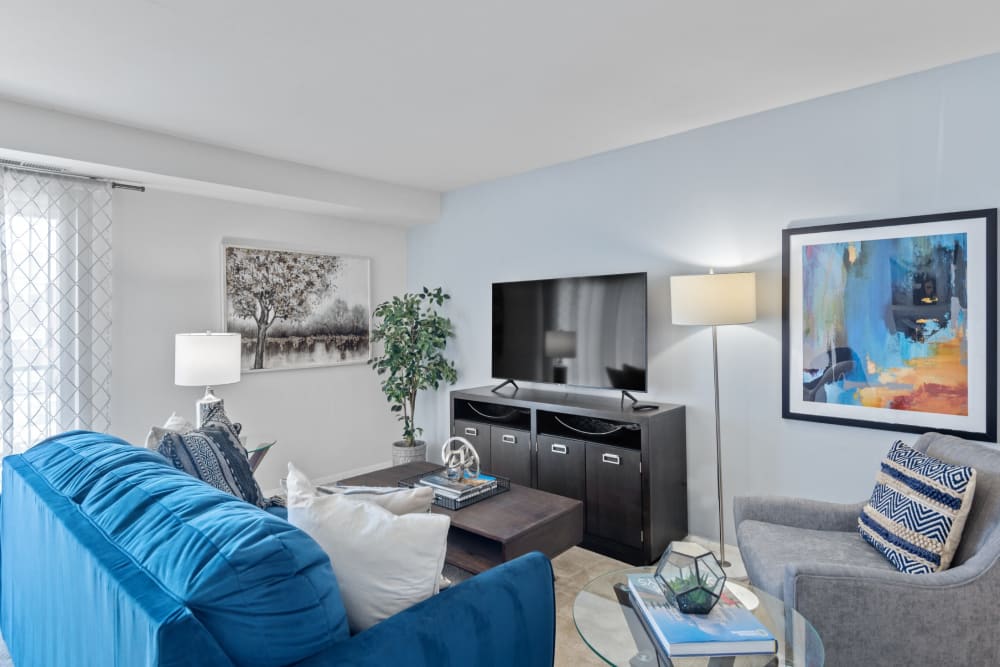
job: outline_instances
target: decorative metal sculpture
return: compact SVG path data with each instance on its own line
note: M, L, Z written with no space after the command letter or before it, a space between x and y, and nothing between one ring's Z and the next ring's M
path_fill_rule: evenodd
M655 576L667 596L676 603L679 610L685 613L708 614L718 601L726 581L726 573L713 553L691 543L672 542L662 556L657 567Z
M475 478L479 476L480 470L480 462L478 454L472 444L466 439L462 437L452 437L445 441L442 447L442 460L446 469L445 474L449 479L460 479L463 475L468 478ZM453 443L461 443L456 449Z

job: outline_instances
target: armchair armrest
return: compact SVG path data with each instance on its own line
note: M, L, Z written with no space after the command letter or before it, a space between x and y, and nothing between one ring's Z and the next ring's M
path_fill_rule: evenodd
M855 503L835 503L797 498L769 496L745 496L734 498L734 520L737 527L743 520L752 520L800 528L834 531L852 531L857 529L857 519L866 501Z
M823 641L828 664L900 665L905 664L990 664L994 663L995 628L1000 616L995 610L995 599L1000 590L1000 576L988 569L984 571L981 563L969 563L940 573L913 575L893 570L842 564L799 563L786 565L783 598L813 624Z
M533 552L480 574L408 609L301 663L297 667L353 667L383 665L406 665L410 667L440 667L472 665L479 667L551 667L554 659L555 629L555 606L552 567L547 558L538 552Z

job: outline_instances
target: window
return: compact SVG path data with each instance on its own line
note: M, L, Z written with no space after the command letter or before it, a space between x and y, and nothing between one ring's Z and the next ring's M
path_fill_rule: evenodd
M71 429L107 430L110 425L111 327L111 189L108 183L79 178L55 176L3 168L0 192L0 387L0 433L3 455L20 452L49 436Z

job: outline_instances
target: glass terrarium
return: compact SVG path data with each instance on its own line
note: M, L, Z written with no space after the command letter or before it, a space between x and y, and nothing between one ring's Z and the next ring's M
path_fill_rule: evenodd
M655 575L664 592L677 606L683 613L708 614L719 600L726 580L725 572L714 554L695 544L684 542L672 542L659 560Z

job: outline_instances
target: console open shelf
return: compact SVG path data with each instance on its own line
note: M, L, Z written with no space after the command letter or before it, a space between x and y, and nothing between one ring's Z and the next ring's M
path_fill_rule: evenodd
M476 421L484 421L490 423L499 423L526 429L530 427L530 410L526 408L516 407L500 404L469 400L458 400L453 403L454 417L458 419L466 419Z
M636 422L624 421L538 410L537 415L537 430L539 434L568 438L581 439L615 445L631 449L641 449L642 425Z

